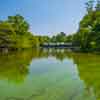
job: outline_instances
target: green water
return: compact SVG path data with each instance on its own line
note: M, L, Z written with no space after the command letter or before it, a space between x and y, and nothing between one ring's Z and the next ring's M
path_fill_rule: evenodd
M4 53L0 54L0 100L100 100L100 57L99 55L91 54L86 54L69 52L66 50L57 50L53 49L46 50L48 49L44 49L40 50L30 50L20 51L8 53Z

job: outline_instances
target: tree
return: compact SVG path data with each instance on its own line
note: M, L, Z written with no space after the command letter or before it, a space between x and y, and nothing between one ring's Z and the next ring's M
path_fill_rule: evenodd
M14 16L8 16L8 18L7 22L11 23L16 32L16 33L22 35L20 34L25 34L29 29L29 25L24 19L24 17L18 14Z
M93 4L93 0L90 0L87 4L87 8L88 14L86 14L80 22L79 26L79 30L78 31L74 36L74 38L73 38L75 43L77 42L81 48L81 49L85 51L88 50L90 51L91 50L93 51L100 50L100 9L99 11L100 7L99 9L100 5L100 0L97 1L96 9L94 9Z
M72 42L73 38L73 35L67 35L65 39L65 42Z
M65 42L66 34L64 32L60 32L60 33L56 35L56 41L59 42Z
M86 4L86 8L88 13L92 12L93 11L94 1L95 0L89 0Z
M38 37L32 36L34 35L30 32L29 31L29 23L28 25L27 21L25 21L24 17L20 15L17 15L13 16L8 16L8 19L4 21L0 21L0 44L1 48L2 46L4 47L5 45L5 47L18 49L25 48L37 47L39 44Z
M100 0L97 0L96 9L96 11L100 11Z

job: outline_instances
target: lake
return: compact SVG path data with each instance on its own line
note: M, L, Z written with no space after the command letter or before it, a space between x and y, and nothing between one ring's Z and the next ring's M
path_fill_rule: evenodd
M0 53L0 100L100 100L100 55L93 54L87 53L89 54L81 53L76 53L62 49L36 49L32 50L27 50L14 52L4 53Z

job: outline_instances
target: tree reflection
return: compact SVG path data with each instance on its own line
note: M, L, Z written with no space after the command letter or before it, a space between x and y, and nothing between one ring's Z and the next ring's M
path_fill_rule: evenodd
M62 61L67 57L69 57L70 59L71 53L68 53L68 51L64 49L32 49L30 50L15 51L11 52L2 54L4 53L0 53L0 80L5 80L12 81L16 83L18 83L23 82L26 76L28 75L29 71L29 65L31 64L32 60L37 59L47 58L50 57L54 57L59 60Z
M39 49L38 51L36 50L34 51L38 53L34 53L38 55L36 55L37 57L38 58L43 58L54 57L58 60L62 61L66 58L71 58L71 57L73 53L68 51L67 49L56 49L50 48L52 49Z
M31 56L32 52L30 51L16 51L18 52L14 52L5 54L0 54L0 80L5 80L12 81L16 83L20 83L20 82L24 81L24 79L28 73L29 71L28 72L28 67L32 59L32 54Z
M31 62L36 59L40 59L44 58L53 57L57 59L58 60L62 61L66 59L73 59L74 63L78 66L77 67L79 74L80 79L83 80L86 86L86 88L85 88L90 95L92 90L95 93L96 97L100 98L100 74L99 76L100 70L100 57L99 55L87 54L77 53L69 52L68 50L64 49L42 49L42 48L40 49L25 50L14 52L13 52L6 54L0 54L0 80L5 80L12 81L16 83L20 83L24 81L26 77L29 73L29 70Z
M85 83L87 92L91 94L92 90L95 94L95 97L98 98L100 98L100 55L86 54L77 54L73 56L74 60L77 65L77 68L79 73L80 79L84 81Z

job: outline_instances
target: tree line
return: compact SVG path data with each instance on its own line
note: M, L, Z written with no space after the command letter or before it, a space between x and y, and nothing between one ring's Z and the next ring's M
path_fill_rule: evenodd
M29 31L30 27L28 23L24 18L24 17L18 14L14 16L8 16L7 20L3 21L0 21L0 47L6 47L4 48L8 47L6 48L18 49L27 48L38 47L42 44L47 43L51 43L51 42L55 43L60 42L70 42L72 39L71 35L67 36L66 35L64 32L61 32L56 35L52 36L53 37L46 36L42 36L32 35L35 34Z
M93 0L89 0L86 4L86 12L87 10L86 14L80 22L78 31L73 35L73 43L75 43L80 46L81 50L84 51L100 51L100 0L95 1Z
M90 0L85 4L86 6L86 13L83 17L79 24L79 27L76 33L70 35L66 35L64 32L60 32L60 33L56 35L51 37L50 39L50 37L46 37L45 40L45 42L52 42L56 43L57 42L61 42L65 43L68 42L72 42L73 45L78 46L79 46L81 51L85 52L100 51L100 0L94 1L95 0Z
M79 27L76 33L70 35L66 35L64 32L60 32L60 33L51 37L47 36L38 36L34 35L29 31L30 27L30 26L26 20L25 21L24 17L18 14L14 16L8 16L7 20L3 21L0 21L0 47L17 48L15 49L26 48L38 47L42 44L45 43L49 43L54 42L52 43L61 42L65 43L68 42L72 42L74 46L75 45L79 46L82 51L100 51L100 0L95 1L93 0L89 0L86 4L86 13L82 19L79 24Z
M29 24L25 20L23 16L16 14L18 15L12 16L8 16L8 19L4 21L0 21L0 47L10 48L17 49L24 48L28 48L33 46L37 46L34 44L36 41L35 35L34 37L30 31L29 33Z

